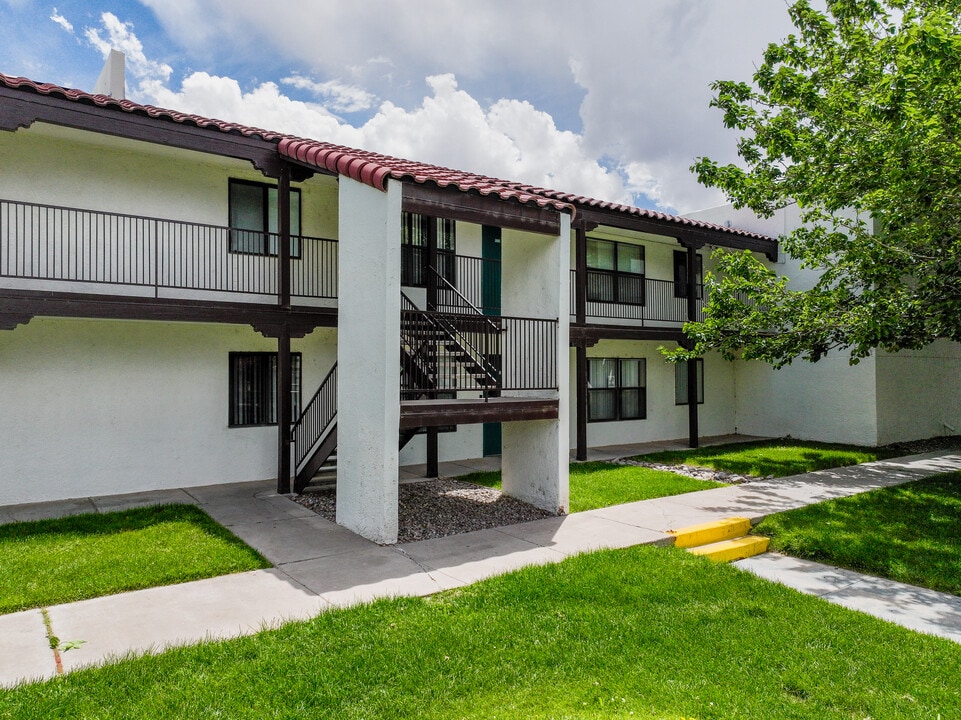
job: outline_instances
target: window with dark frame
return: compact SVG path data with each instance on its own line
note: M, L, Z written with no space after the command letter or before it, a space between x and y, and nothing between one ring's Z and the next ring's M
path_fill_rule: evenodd
M687 298L687 287L688 277L687 273L688 257L687 251L681 250L675 250L673 254L674 276L674 294L675 298ZM695 282L697 289L697 299L703 298L703 257L698 253L696 264L696 273Z
M277 402L278 360L277 353L265 352L230 352L229 357L229 426L234 427L269 425L277 425ZM300 353L291 353L291 392L292 422L299 417L301 409L301 375L302 359Z
M687 362L680 362L675 364L675 405L688 405L688 373ZM695 360L696 366L697 398L697 404L704 404L704 368L703 359L698 358Z
M645 253L644 246L594 238L587 238L587 301L639 305L645 305Z
M230 228L229 251L235 253L266 255L277 255L279 231L278 212L278 191L277 186L253 181L230 179L228 192L229 214L228 223ZM290 194L290 217L291 257L300 257L301 213L300 189L292 188Z
M646 419L646 358L589 358L588 407L588 422L597 422L640 419Z
M403 211L402 216L401 249L401 285L409 287L427 287L428 258L429 216ZM456 241L456 225L454 220L437 218L438 274L456 287L455 261Z

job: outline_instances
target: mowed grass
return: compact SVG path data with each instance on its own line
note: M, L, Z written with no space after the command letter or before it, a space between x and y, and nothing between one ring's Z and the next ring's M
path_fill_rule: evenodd
M569 479L570 511L577 512L637 501L720 487L725 484L686 477L670 472L635 466L628 466L602 462L571 463ZM456 479L501 489L501 473L497 471L472 473Z
M0 527L0 612L9 612L90 598L130 590L175 583L270 566L264 558L198 508L188 505L164 505L103 514L87 514L59 519L12 523Z
M937 590L961 595L961 473L950 473L894 487L876 490L846 498L828 501L768 517L754 529L755 533L771 537L772 549L794 556L818 561Z
M865 447L787 440L755 442L731 444L687 450L659 452L640 456L636 459L665 464L685 464L729 472L744 476L765 477L770 476L781 477L837 467L859 464L894 456L891 451Z
M395 599L323 614L315 619L245 638L184 648L65 675L55 680L0 692L0 717L9 718L95 717L100 718L542 718L748 719L961 718L961 645L915 633L671 548L640 547L578 556L555 565L534 567L427 598Z

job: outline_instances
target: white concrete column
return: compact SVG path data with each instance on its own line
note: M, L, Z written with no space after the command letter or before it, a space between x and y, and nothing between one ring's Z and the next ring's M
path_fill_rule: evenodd
M339 177L338 422L337 523L378 543L396 543L398 528L398 482L400 282L401 185L390 180L386 193L343 176Z
M555 352L558 391L547 394L559 400L559 419L503 423L502 446L502 487L504 492L551 512L567 512L569 508L568 474L569 464L568 434L570 389L569 384L569 334L570 216L562 213L560 231L557 237L507 230L502 234L502 311L504 315L552 319L558 321ZM505 395L532 395L526 392L516 393L504 392Z

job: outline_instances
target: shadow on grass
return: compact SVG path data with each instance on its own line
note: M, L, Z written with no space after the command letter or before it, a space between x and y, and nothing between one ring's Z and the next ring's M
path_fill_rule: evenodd
M772 549L797 557L813 560L936 590L961 595L961 473L950 473L894 487L880 489L854 496L833 500L770 516L755 528L756 533L772 537Z

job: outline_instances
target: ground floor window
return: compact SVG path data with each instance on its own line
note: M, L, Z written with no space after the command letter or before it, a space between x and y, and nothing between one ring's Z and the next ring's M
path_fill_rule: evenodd
M263 352L236 352L229 355L229 382L230 388L229 425L236 426L272 425L277 423L277 404L278 358L277 353ZM291 389L292 421L300 416L301 396L301 353L291 353L291 363L292 385Z
M638 419L646 418L646 359L612 358L589 358L588 421L593 422Z
M675 405L688 405L688 370L686 362L680 362L675 364ZM703 359L695 359L696 367L697 395L697 404L704 404L704 368Z

